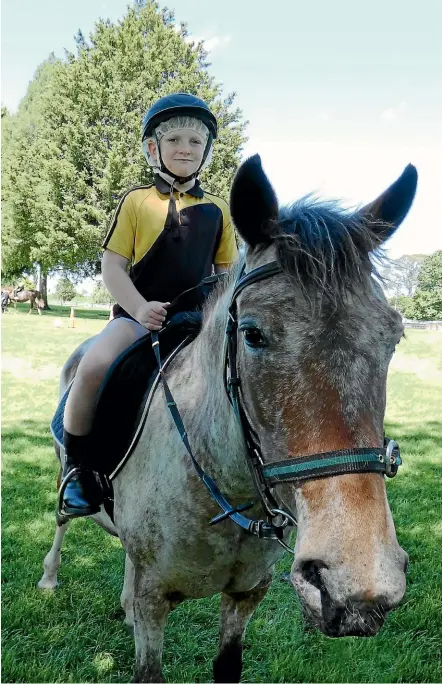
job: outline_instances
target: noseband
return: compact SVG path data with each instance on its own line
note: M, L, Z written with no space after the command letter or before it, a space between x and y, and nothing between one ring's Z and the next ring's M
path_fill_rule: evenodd
M228 397L240 425L244 441L247 462L255 488L267 518L256 520L245 517L242 513L256 505L254 501L233 507L221 493L215 481L205 473L193 455L181 417L165 378L160 357L158 335L152 331L152 341L170 413L199 477L221 509L221 513L210 521L211 526L229 518L247 532L260 538L276 540L286 549L293 552L282 539L287 525L296 525L295 516L275 497L273 490L276 485L286 482L301 483L308 480L350 473L363 473L372 472L394 477L402 462L399 447L395 441L385 438L383 448L375 447L347 449L298 457L276 462L265 463L262 454L257 434L246 415L241 398L241 380L238 374L237 361L238 338L237 299L244 288L283 272L277 262L273 261L246 273L244 265L235 286L230 303L226 332L224 381Z

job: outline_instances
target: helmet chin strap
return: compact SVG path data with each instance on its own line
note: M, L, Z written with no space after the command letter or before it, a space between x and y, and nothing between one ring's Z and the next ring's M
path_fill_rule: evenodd
M182 192L186 192L195 185L196 181L193 179L184 183L179 182L172 177L168 172L161 171L158 167L156 171L159 176L165 180L168 185L173 186L173 189Z
M176 175L165 166L161 158L161 155L159 155L160 159L160 170L171 177L180 184L184 184L197 177L199 169L194 173L188 176L184 177Z

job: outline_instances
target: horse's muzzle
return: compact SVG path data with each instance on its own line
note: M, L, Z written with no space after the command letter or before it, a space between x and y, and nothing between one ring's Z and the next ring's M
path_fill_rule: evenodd
M302 553L298 555L292 567L291 579L302 605L304 616L325 634L330 637L353 636L374 636L381 628L389 611L397 607L404 595L406 586L405 573L408 557L400 547L390 563L388 573L379 573L377 577L371 577L369 572L359 573L344 564L336 566L308 558Z

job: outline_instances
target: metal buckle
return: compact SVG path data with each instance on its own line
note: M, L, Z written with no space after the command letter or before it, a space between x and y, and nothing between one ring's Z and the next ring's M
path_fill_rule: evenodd
M401 463L400 453L400 449L398 443L393 440L389 440L386 446L385 464L386 472L386 477L393 478L397 474L398 468Z
M297 527L297 520L293 516L282 509L275 508L271 510L271 514L275 517L279 515L284 518L282 525L276 527L283 529L290 524L295 527ZM286 550L294 555L295 551L294 548L289 547L282 539L277 539L278 543Z

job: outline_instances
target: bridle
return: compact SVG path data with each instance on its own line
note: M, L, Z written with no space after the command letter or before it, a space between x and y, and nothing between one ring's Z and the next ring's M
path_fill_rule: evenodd
M273 492L275 485L286 482L301 482L317 478L335 476L343 474L372 472L394 477L402 462L398 443L384 437L384 446L341 450L315 454L268 463L264 463L257 433L250 423L241 400L241 379L238 374L237 361L238 337L237 298L246 287L281 273L283 269L274 261L245 273L245 264L241 269L231 298L226 329L224 381L228 397L240 425L244 441L246 458L256 492L267 518L257 520L246 517L242 514L256 505L254 501L232 506L223 495L214 480L203 470L194 456L179 411L168 386L161 363L158 334L152 331L152 342L169 410L198 476L223 511L210 521L210 525L215 525L226 519L230 519L248 533L264 539L277 540L287 551L294 552L283 540L284 532L288 525L297 526L296 517L281 504Z

